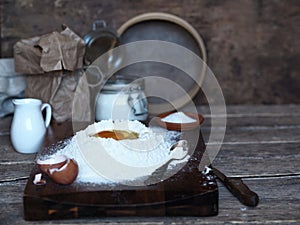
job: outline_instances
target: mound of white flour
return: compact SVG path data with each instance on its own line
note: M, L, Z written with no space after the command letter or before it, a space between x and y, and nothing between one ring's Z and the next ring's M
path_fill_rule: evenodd
M88 126L85 130L77 132L75 136L70 140L65 147L57 151L54 155L58 155L62 154L77 161L79 168L79 172L76 182L103 183L115 183L115 181L107 178L106 174L106 167L108 172L118 170L113 165L119 164L126 167L140 168L151 167L165 163L170 153L170 148L176 141L181 133L177 132L168 132L161 128L149 128L137 121L119 121L105 120ZM92 135L105 130L124 130L133 131L139 134L139 138L132 140L120 140L118 141L111 138L101 138ZM96 161L100 167L105 165L105 171L101 173L95 167ZM109 159L113 159L113 163L109 163Z

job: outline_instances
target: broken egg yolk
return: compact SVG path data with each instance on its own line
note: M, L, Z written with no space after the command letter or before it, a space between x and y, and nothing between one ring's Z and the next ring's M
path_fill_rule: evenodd
M133 139L138 139L139 137L138 133L132 131L120 130L108 130L106 131L101 131L95 134L94 136L102 138L112 138L116 140Z

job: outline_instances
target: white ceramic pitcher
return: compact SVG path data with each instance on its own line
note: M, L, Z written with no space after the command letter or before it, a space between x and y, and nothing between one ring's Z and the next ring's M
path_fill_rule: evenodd
M11 127L11 140L15 150L21 153L35 153L39 151L43 143L44 138L46 130L50 123L52 112L51 106L47 103L42 104L42 101L38 99L28 98L22 99L15 99L12 101L15 106L14 116ZM46 108L46 114L45 119L43 118L42 111Z

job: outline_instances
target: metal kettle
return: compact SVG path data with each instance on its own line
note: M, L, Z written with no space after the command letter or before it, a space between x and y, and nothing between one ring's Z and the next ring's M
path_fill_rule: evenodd
M95 20L92 26L92 30L86 34L83 38L86 44L85 64L88 65L92 63L100 56L116 46L119 42L119 36L117 32L117 31L112 28L109 28L104 20Z

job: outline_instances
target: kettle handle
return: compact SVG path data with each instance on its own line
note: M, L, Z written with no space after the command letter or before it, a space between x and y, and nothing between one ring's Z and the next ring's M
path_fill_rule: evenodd
M51 104L45 103L43 105L42 103L41 110L42 112L45 108L46 110L46 114L45 123L46 129L49 125L51 120L52 113L52 109L50 105Z
M97 26L101 25L102 28L106 28L107 26L106 21L104 20L96 20L93 22L92 29L94 31L98 30L97 29Z

